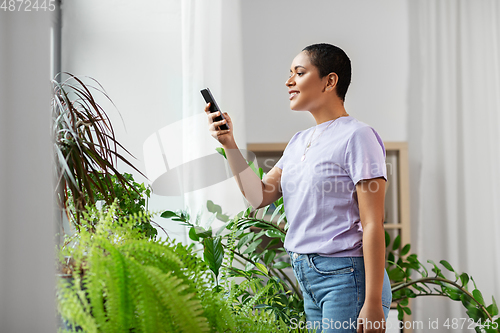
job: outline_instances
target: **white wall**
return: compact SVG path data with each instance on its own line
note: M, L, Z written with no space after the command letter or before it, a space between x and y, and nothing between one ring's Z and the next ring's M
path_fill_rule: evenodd
M346 97L346 108L351 115L373 126L380 134L384 141L405 141L407 137L406 121L409 62L408 20L407 1L395 0L317 0L313 1L291 0L254 0L242 1L244 54L245 96L247 142L286 142L298 131L315 125L313 117L307 112L290 111L287 90L284 83L288 77L291 61L306 45L325 42L340 46L350 57L353 69L352 82Z

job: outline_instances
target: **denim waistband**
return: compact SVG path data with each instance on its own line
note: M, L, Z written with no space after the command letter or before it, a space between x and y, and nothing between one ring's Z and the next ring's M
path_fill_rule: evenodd
M321 255L317 253L305 254L301 254L288 250L286 250L292 262L293 260L294 262L306 259L309 260L309 259L317 256L321 256ZM333 258L331 259L338 258L346 258L344 257L332 257L328 256L328 258ZM352 257L353 258L357 258L364 259L364 257L360 256L362 257ZM351 257L352 256L345 256L347 257Z

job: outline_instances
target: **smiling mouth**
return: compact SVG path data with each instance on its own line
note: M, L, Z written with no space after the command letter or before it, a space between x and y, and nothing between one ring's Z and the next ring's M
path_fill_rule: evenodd
M291 93L290 94L289 99L292 100L295 96L299 94L299 92L293 92Z

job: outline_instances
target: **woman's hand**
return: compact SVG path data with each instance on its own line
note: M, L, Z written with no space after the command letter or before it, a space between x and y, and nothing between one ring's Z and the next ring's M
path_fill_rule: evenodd
M370 304L365 302L362 308L358 317L358 322L357 333L382 333L386 331L386 327L385 316L381 302L378 304Z
M233 132L233 125L231 119L227 113L224 113L225 120L217 121L214 122L214 118L220 115L220 111L215 112L211 113L209 110L210 106L210 103L206 103L205 110L208 116L209 129L211 136L220 142L223 146L227 146L235 143ZM224 130L219 129L219 125L220 126L227 123L230 129Z

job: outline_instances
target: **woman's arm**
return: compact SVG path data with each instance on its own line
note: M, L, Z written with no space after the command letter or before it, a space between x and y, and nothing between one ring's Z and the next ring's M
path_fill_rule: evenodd
M359 316L359 320L374 322L378 320L380 325L371 325L380 329L370 329L370 325L362 327L358 327L358 332L385 332L385 318L381 302L385 265L385 246L384 217L385 179L380 178L366 180L360 181L356 186L361 221L363 229L363 250L365 269L365 301Z
M254 208L258 208L266 206L279 199L282 195L280 186L281 176L281 169L274 167L266 175L262 181L248 165L235 142L233 134L233 125L231 119L227 113L224 113L225 120L217 122L213 122L214 118L219 115L217 112L209 113L209 103L205 108L209 121L209 130L211 135L221 143L225 151L227 159L233 174L242 193L249 202ZM219 126L227 122L229 126L229 130L220 130Z

